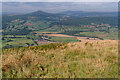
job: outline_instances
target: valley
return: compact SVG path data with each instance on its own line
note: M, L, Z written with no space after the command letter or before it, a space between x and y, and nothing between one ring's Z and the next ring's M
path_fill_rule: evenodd
M3 48L23 47L28 46L34 46L46 44L52 43L65 42L76 42L94 40L113 40L117 40L118 36L117 18L116 16L111 16L101 17L97 16L87 17L80 17L82 18L77 17L77 18L72 15L62 14L56 14L48 13L40 11L36 11L28 14L18 15L8 16L10 15L4 15L3 18L3 27L2 34ZM22 40L22 44L21 41L18 40Z

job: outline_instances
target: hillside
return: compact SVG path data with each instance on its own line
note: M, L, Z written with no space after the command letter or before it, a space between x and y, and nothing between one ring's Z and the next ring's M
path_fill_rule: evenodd
M8 26L10 25L7 23L11 23L11 21L18 20L18 19L23 22L19 22L18 25L21 24L23 24L27 22L28 21L36 22L37 21L59 21L57 20L63 16L65 15L61 14L54 14L41 11L35 11L37 12L28 13L28 14L14 15L10 16L12 15L3 15L3 22L2 20L3 25L3 29L4 29Z
M118 44L116 40L102 40L100 41L81 42L69 43L60 43L47 45L32 47L10 48L12 49L3 49L3 65L2 63L3 78L118 78Z
M103 16L97 17L85 17L79 18L81 17L76 17L68 15L57 13L56 14L44 12L42 11L41 11L32 12L32 13L17 15L3 15L2 26L2 38L3 48L23 47L28 46L34 46L46 44L52 43L67 42L77 42L82 41L79 39L75 37L83 37L88 39L91 38L97 38L102 40L106 39L113 40L117 40L118 38L118 25L117 20L118 20L116 16L112 16L102 17ZM58 34L62 35L75 36L72 38L63 37L55 36L57 37L51 36L44 36L44 34ZM22 40L22 44L21 41L18 40ZM59 40L60 39L62 40Z
M77 25L75 26L85 25L89 25L94 22L96 24L102 24L100 23L108 24L112 26L117 26L118 22L118 18L116 17L111 17L113 16L109 17L88 17L80 18L76 18L65 20L58 22L58 24L63 25L69 25L73 26Z
M118 12L92 12L78 11L66 11L64 12L60 12L63 14L69 15L77 17L102 17L100 16L104 17L113 16L118 16Z
M86 17L88 16L82 17L84 18L74 17L73 16L66 14L56 13L52 14L54 13L49 13L41 11L38 11L30 13L26 14L16 15L8 16L10 15L6 16L8 15L3 15L3 19L2 24L3 22L2 26L3 24L3 29L5 29L9 26L22 25L25 23L30 22L41 22L39 21L44 22L50 22L49 26L52 26L57 23L60 24L65 21L65 23L69 25L71 22L81 25L86 24L90 23L89 24L93 22L94 23L96 23L98 20L98 24L103 23L113 25L115 25L116 27L117 23L117 19L118 21L117 16L118 15L114 16L110 15L112 16L104 16L103 18L101 14L101 16L97 16L91 17L92 16ZM84 14L84 12L80 12L83 14ZM73 24L74 26L76 25L74 24ZM93 13L95 14L94 11ZM112 13L107 13L110 14ZM14 24L9 24L12 23ZM73 13L72 11L71 13Z

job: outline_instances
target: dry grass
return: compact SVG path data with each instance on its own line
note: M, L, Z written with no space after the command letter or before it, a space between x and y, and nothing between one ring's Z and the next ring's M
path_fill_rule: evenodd
M53 36L64 37L73 37L75 36L71 36L62 34L43 34L46 36Z
M84 41L92 41L99 40L101 39L95 38L89 38L88 40L88 37L79 37L73 36L62 34L43 34L46 36L51 36L64 37L74 37L79 40Z
M12 77L23 78L27 77L38 78L79 78L115 78L113 77L117 78L118 70L118 48L117 44L118 45L117 41L108 40L105 40L101 41L96 41L82 42L70 43L58 46L56 45L51 48L52 47L47 48L35 47L22 48L16 49L18 48L10 49L4 49L3 52L3 63L2 67L3 73L3 77L8 77L6 78ZM49 45L45 46L47 47Z

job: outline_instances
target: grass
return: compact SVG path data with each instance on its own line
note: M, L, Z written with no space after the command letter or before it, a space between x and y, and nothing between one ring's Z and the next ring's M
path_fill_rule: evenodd
M2 68L3 74L3 78L46 78L102 78L118 78L118 46L117 41L109 40L105 40L101 41L85 42L65 43L67 44L59 43L46 45L33 47L23 47L19 48L3 49L3 63Z
M16 36L12 35L6 35L2 37L26 37L26 35L14 35Z
M78 42L79 40L74 37L60 37L62 36L59 37L55 36L51 36L51 37L50 41L61 42Z
M81 32L77 35L82 35L94 37L99 37L100 38L114 40L118 40L118 33L117 28L111 28L109 31L109 33L105 32L96 31L92 32Z
M36 44L33 42L33 40L25 38L8 38L13 41L7 42L6 43L7 39L3 41L3 46L6 46L7 44L12 45L18 47L19 46L23 46L28 45L26 43L32 44Z

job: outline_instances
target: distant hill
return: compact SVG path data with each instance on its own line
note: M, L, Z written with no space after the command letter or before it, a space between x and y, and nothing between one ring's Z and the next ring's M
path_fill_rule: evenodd
M61 12L61 14L64 14L78 17L94 17L107 16L105 17L110 16L117 16L118 14L118 12L92 12L78 11L64 11L66 12Z
M95 24L99 24L103 23L106 24L110 24L110 25L115 27L115 25L116 27L118 23L118 19L119 18L115 17L111 16L113 17L89 17L79 18L75 18L61 21L57 23L54 24L60 25L73 26L87 25L89 25L94 22Z
M47 17L52 16L56 17L54 16L59 16L57 14L49 13L41 11L34 11L36 12L32 12L26 15L33 16L42 16Z
M117 16L114 16L118 14L116 12L108 13L103 12L105 13L100 12L102 13L96 12L97 13L91 12L75 11L70 11L62 12L65 14L60 13L62 14L58 13L49 13L41 11L34 11L36 12L32 12L27 14L20 15L6 16L4 14L3 19L3 29L7 29L5 28L12 26L12 28L16 28L14 27L17 26L21 27L21 26L25 27L30 27L23 24L30 24L30 23L34 24L34 28L36 26L40 27L38 26L46 27L46 29L51 27L55 25L65 25L67 26L72 25L74 29L74 26L84 25L88 25L92 23L93 22L97 24L102 24L100 23L109 24L115 26L117 26L117 22L118 22ZM44 24L42 25L38 23L35 22L39 22L38 21L42 22ZM16 20L17 20L17 22L13 22ZM93 16L92 17L88 17L89 16ZM48 27L45 26L49 25L48 26ZM88 16L86 17L84 16ZM22 25L20 26L18 25ZM108 16L105 16L106 15ZM38 28L37 29L38 31Z
M2 20L3 25L3 29L4 29L9 25L6 23L10 23L11 21L19 19L20 20L28 21L28 20L33 22L40 21L47 21L45 22L57 21L63 17L65 15L61 14L54 14L41 11L35 11L37 12L28 13L28 14L14 15L3 15L3 22Z

